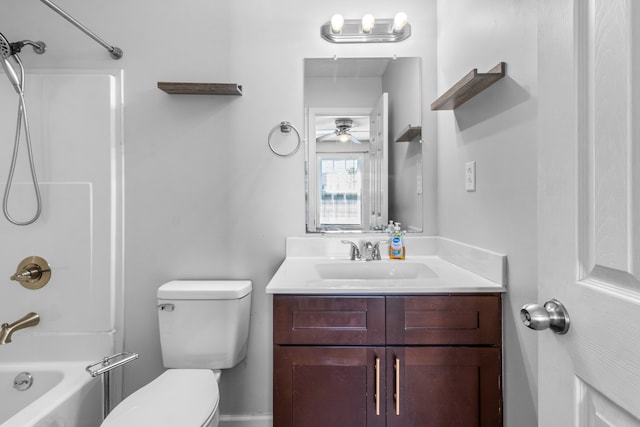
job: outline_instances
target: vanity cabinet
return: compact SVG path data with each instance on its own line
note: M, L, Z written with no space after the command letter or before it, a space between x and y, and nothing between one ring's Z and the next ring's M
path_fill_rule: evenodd
M416 427L463 426L502 427L501 346L501 294L454 295L381 296L338 296L274 295L274 427L360 427L371 426Z

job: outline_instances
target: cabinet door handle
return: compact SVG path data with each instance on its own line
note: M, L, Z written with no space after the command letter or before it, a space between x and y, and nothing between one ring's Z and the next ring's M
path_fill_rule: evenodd
M376 411L376 415L379 416L380 414L380 394L379 396L380 390L380 358L376 356L375 361L375 393L374 395L375 399Z
M395 369L395 394L394 392L395 403L396 415L400 415L400 359L397 357L395 357L394 367Z

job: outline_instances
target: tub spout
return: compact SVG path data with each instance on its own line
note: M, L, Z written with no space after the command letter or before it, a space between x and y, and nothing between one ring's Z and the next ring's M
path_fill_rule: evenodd
M14 332L18 330L26 328L35 326L39 323L40 319L39 315L33 312L30 312L21 318L10 324L4 322L1 326L0 333L0 345L10 343L13 341L11 339Z

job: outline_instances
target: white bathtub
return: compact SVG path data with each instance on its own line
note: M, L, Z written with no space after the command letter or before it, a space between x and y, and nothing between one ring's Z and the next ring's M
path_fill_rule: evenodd
M98 427L102 420L102 388L100 379L91 377L84 369L90 362L75 361L73 362L44 362L4 363L0 364L0 427ZM20 391L13 388L15 376L22 372L29 372L33 378L33 384L28 390Z

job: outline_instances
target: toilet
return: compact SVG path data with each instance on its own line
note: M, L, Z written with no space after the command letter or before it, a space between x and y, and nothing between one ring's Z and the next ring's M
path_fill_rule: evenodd
M237 280L214 281L178 280L161 285L157 292L159 326L163 363L167 370L157 378L122 401L105 419L101 426L106 427L152 426L157 427L217 427L219 419L218 406L220 399L218 385L222 369L231 368L244 359L247 352L252 286L251 281Z

